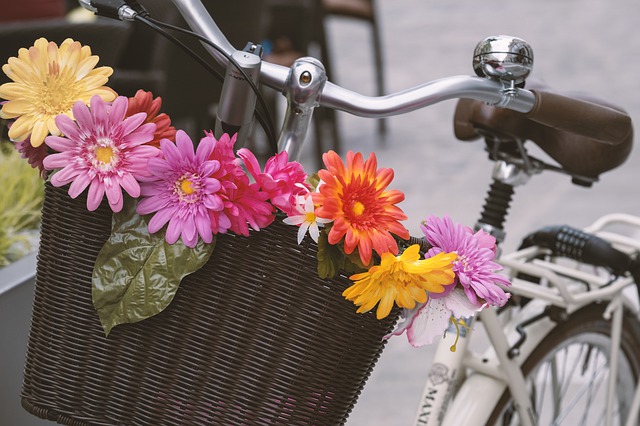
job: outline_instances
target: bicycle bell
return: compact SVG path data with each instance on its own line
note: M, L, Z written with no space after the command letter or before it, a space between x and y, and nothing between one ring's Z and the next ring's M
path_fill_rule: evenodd
M533 53L532 49L528 43L520 38L504 35L490 36L479 42L474 51L473 62L473 69L478 76L510 83L516 85L523 83L530 73L533 66Z

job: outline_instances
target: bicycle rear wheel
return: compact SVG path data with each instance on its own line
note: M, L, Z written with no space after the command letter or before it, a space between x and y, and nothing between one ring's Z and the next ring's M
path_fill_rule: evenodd
M532 403L539 425L603 425L606 414L607 387L610 368L611 323L603 318L605 305L590 305L571 315L567 321L557 326L537 347L522 366ZM620 345L613 424L623 425L628 415L640 371L640 323L625 312ZM507 389L496 406L488 424L499 425L516 425L520 422L510 394Z

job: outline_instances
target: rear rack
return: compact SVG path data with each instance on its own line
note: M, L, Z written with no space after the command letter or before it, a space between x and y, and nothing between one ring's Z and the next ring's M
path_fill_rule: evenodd
M633 278L628 274L616 277L604 269L565 258L552 257L549 250L538 246L532 246L504 255L499 261L507 270L512 281L512 287L508 289L512 294L528 298L539 298L555 306L566 309L570 313L588 304L605 300L611 300L623 289L636 287ZM584 229L611 243L615 248L628 254L640 253L640 217L626 214L611 214L602 217ZM637 295L629 295L625 289L623 303L637 316L640 311L637 302Z

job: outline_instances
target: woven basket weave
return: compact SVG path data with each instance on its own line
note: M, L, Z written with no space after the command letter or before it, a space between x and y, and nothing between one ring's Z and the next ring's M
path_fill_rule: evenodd
M344 275L330 281L317 278L317 247L306 239L303 245L296 245L296 228L276 223L248 238L220 234L212 258L201 270L184 278L174 300L164 312L142 322L117 326L106 339L91 300L91 274L97 254L110 234L111 212L105 203L94 213L86 211L86 199L71 200L65 190L47 185L43 211L41 243L37 267L36 289L22 395L23 407L37 416L70 425L99 424L175 425L180 424L313 424L332 425L344 423L384 346L381 338L392 329L399 313L395 309L388 318L378 322L373 314L356 314L354 305L340 295L351 282Z

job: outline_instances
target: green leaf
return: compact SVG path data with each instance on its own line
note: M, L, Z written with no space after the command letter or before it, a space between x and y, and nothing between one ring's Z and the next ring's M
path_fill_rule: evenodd
M356 249L351 255L346 255L343 250L342 243L331 245L328 241L328 233L331 227L329 226L320 233L318 244L318 274L320 278L334 278L341 270L347 273L351 273L360 272L366 269L360 260Z
M148 232L146 219L135 212L136 201L127 196L122 211L113 215L112 234L101 250L94 266L92 282L92 295L94 304L106 335L117 325L125 323L134 323L150 317L164 310L173 299L183 277L198 270L207 262L213 251L215 239L211 245L199 241L195 248L188 248L180 240L172 245L166 243L163 231L152 235Z
M315 191L319 184L320 180L320 179L317 173L310 175L307 177L307 181L311 186L313 191Z
M342 254L343 252L344 260L341 269L348 273L352 273L361 272L370 268L365 266L362 262L356 248L352 253L347 255L341 250Z
M328 232L324 230L319 234L318 245L318 251L317 255L318 261L318 276L323 279L335 277L339 269L339 267L343 260L338 257L343 257L339 249L328 243Z

